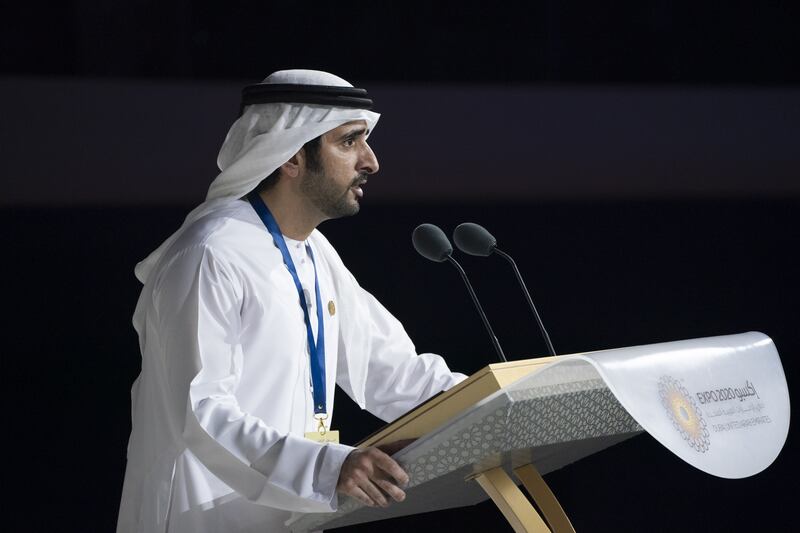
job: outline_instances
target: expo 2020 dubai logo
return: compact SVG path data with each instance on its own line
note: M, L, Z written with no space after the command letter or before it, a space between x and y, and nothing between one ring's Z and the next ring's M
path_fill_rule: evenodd
M684 386L671 376L663 376L659 379L658 390L662 405L668 413L675 428L695 451L705 453L710 447L709 433L704 419L697 406Z

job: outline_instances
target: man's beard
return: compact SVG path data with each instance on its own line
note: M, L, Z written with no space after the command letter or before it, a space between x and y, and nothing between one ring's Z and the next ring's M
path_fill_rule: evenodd
M356 215L360 208L358 200L351 198L351 188L365 182L367 178L366 174L358 174L344 190L338 186L334 181L326 175L324 170L310 170L301 183L300 189L313 204L318 209L329 219Z

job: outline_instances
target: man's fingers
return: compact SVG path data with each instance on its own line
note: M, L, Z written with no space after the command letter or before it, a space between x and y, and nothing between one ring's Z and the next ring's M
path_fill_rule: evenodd
M375 459L375 464L382 470L388 474L397 481L399 485L404 486L408 483L409 479L407 474L394 459L379 450L378 449Z
M374 482L381 488L381 489L393 499L398 502L402 502L405 498L405 492L398 487L390 481L383 479L379 479Z
M362 489L357 486L349 490L344 493L356 499L362 503L368 506L373 507L377 505Z
M386 507L389 503L384 495L374 483L370 480L366 480L358 486L367 494L367 495L373 501L382 507Z
M354 451L346 459L342 467L336 490L348 495L369 506L389 506L390 500L403 501L406 495L402 488L408 484L409 477L399 464L383 451L375 447L371 447L360 451Z

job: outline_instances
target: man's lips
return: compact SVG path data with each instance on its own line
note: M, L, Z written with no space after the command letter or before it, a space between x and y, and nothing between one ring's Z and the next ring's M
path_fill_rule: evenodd
M362 180L353 185L351 188L354 192L354 193L358 198L362 198L364 193L363 192L362 186L366 184L367 180Z

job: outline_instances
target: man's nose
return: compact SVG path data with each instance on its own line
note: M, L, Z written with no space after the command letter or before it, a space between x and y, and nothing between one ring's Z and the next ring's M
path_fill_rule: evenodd
M365 144L365 148L362 153L359 163L359 167L358 169L360 173L373 174L379 170L379 164L376 155L368 144Z

